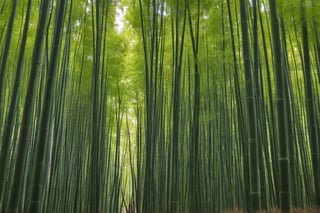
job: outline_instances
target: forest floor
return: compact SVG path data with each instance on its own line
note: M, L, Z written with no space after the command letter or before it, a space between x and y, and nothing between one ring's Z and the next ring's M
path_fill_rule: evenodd
M313 208L305 209L295 208L297 209L293 209L289 212L292 213L320 213L320 208ZM281 210L278 208L273 208L269 210L262 210L256 213L281 213ZM231 209L224 211L224 213L247 213L244 210L240 209Z

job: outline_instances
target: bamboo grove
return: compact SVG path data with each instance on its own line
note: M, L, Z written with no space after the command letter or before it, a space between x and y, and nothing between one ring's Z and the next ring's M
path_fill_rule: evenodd
M278 208L284 213L296 208L307 209L320 207L320 22L320 1L314 0L104 0L0 0L0 212L187 212L223 212L228 210L256 212Z

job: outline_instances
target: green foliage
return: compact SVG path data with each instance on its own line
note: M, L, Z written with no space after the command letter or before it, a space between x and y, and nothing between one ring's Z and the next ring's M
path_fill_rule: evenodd
M232 212L227 209L239 212L259 210L259 202L262 209L277 212L279 208L300 207L304 209L319 206L319 137L320 133L319 106L320 52L319 27L320 3L316 0L225 0L124 0L120 1L80 0L67 1L67 5L60 43L62 49L56 50L55 18L62 0L52 0L48 13L40 17L40 7L46 0L32 1L30 20L27 35L23 34L28 0L18 1L12 32L9 37L11 42L6 69L0 71L0 76L4 82L0 97L0 157L5 160L0 172L1 198L0 207L3 212L11 209L17 212L26 212L31 202L31 185L34 171L41 171L42 179L35 180L45 189L40 196L38 212L140 212ZM6 37L13 1L3 0L0 4L0 67L4 62ZM119 10L125 11L122 31L116 30L119 20ZM42 21L46 21L41 36L36 26ZM36 161L39 145L44 158ZM23 60L20 73L18 67L18 59L21 54ZM34 39L43 37L44 41L39 43ZM56 70L56 75L50 76L50 70ZM13 199L15 193L21 197L17 200ZM24 39L27 45L20 50ZM35 186L33 192L41 192ZM41 53L37 58L31 54ZM9 206L10 195L13 206Z

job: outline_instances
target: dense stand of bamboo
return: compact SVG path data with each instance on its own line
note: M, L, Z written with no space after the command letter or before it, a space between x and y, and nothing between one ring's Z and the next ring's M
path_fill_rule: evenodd
M33 0L10 1L2 0L0 5L0 212L228 212L230 208L235 211L258 212L262 210L288 212L295 208L304 209L320 207L320 31L319 13L320 3L316 0L214 0L141 0L137 1L85 0ZM126 14L125 29L115 30L120 9Z

